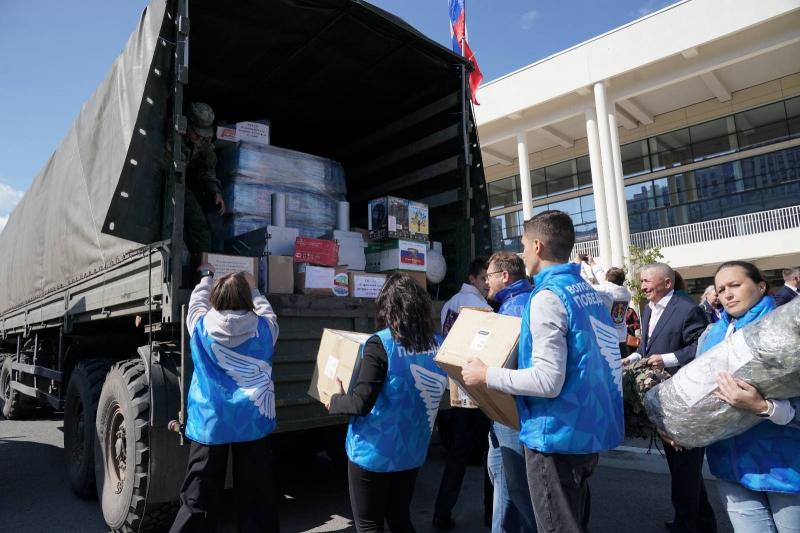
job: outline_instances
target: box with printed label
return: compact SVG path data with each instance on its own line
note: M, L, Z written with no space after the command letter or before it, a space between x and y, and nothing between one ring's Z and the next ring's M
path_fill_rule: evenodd
M313 265L335 267L338 263L338 254L339 248L338 243L332 240L319 239L303 237L297 237L295 241L294 260L297 263L308 263Z
M260 121L258 122L246 121L236 123L217 127L217 140L222 141L237 142L242 141L265 145L270 145L270 129L268 121Z
M521 318L471 309L462 309L434 359L447 373L481 409L488 417L512 428L519 428L519 419L516 404L512 395L489 389L484 385L476 386L465 386L461 372L464 365L470 360L477 357L489 367L515 368L517 360L517 349L521 324Z
M346 296L349 291L348 287L346 267L323 267L307 264L309 263L295 263L294 268L294 282L295 292L302 294L313 294L323 296L331 296L335 295ZM343 272L345 279L340 276ZM337 283L337 276L340 277ZM343 290L347 292L342 293Z
M368 226L370 238L376 240L382 240L390 238L409 238L411 234L409 227L409 221L408 200L391 196L379 197L369 201L368 206Z
M365 298L376 299L386 280L386 274L378 273L370 273L358 271L349 271L349 290L350 296L360 298Z
M308 394L322 403L327 403L332 395L338 392L336 378L341 380L345 392L349 392L355 383L364 346L366 342L373 334L368 334L328 329L323 330L315 367Z
M409 228L409 236L411 239L427 241L429 237L429 210L428 205L420 202L408 201Z
M258 282L259 274L259 261L257 257L247 257L221 254L211 253L202 253L202 263L206 263L211 264L214 268L214 276L216 279L227 274L239 272L244 272L252 274Z
M396 239L382 243L380 259L380 271L384 272L392 270L399 270L425 272L427 269L427 242L413 241Z

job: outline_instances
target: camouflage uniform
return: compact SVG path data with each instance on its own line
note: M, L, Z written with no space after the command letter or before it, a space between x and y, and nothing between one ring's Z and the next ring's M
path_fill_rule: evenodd
M649 419L644 406L644 399L647 392L657 385L669 379L670 374L663 370L657 370L648 365L645 359L630 365L623 370L623 392L625 427L625 433L627 438L649 438L653 436L655 431L655 426Z

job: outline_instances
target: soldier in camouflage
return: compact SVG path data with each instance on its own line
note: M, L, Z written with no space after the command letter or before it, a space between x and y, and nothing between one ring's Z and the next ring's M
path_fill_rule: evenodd
M215 115L213 110L208 104L200 102L192 102L189 109L187 134L183 138L182 154L186 165L186 183L184 213L184 239L190 252L195 253L212 251L213 242L212 232L206 212L214 212L221 216L225 213L225 204L221 192L221 184L216 175L217 158L212 140Z

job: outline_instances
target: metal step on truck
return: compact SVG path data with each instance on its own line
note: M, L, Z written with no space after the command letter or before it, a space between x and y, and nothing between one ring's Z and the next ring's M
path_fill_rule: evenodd
M441 241L450 272L438 288L441 298L458 290L472 255L490 252L489 210L475 122L467 82L470 64L391 15L360 0L152 0L106 78L84 105L63 141L34 181L0 235L0 402L5 418L25 418L48 408L64 412L64 461L73 492L83 498L99 497L106 522L112 531L151 531L172 521L189 449L180 434L167 427L180 418L191 363L183 314L194 280L188 274L183 229L186 162L181 160L181 137L186 134L188 102L209 102L219 117L232 122L258 117L270 118L272 144L336 160L343 165L354 226L366 226L368 199L388 194L430 204L431 240ZM268 294L281 327L274 363L279 438L314 442L330 428L342 429L345 419L331 416L306 394L323 328L372 332L375 304L367 299Z

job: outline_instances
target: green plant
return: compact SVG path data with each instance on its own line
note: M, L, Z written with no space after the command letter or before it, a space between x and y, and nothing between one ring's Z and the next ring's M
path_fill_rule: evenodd
M630 245L629 265L626 268L626 279L625 284L630 290L632 297L632 303L640 310L646 299L644 292L642 291L639 273L643 267L649 264L661 261L664 257L661 253L659 247L644 248L640 248L634 245Z

